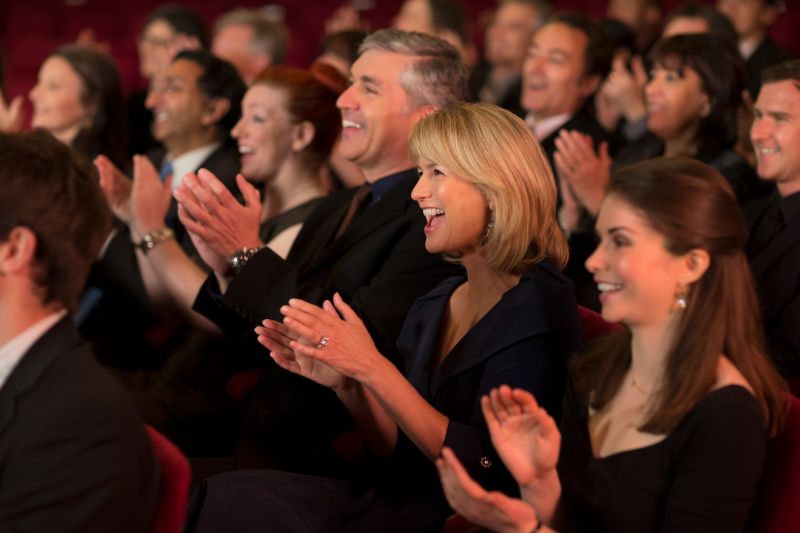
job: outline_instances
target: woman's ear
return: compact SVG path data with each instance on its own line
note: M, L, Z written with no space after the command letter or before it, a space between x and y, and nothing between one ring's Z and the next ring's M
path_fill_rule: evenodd
M710 255L705 249L697 248L690 251L683 256L683 270L681 274L681 284L688 285L693 283L701 278L708 269L710 265Z
M304 121L293 126L292 143L292 151L299 152L303 150L313 141L315 134L315 126L309 121Z

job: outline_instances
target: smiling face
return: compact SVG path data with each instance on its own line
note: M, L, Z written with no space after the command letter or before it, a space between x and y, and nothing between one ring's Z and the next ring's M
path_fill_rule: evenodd
M757 159L757 172L762 179L774 181L783 197L800 190L800 91L795 82L788 80L763 84L754 107L755 118L751 128L750 135Z
M605 198L599 212L596 227L600 242L596 250L586 261L586 268L593 274L599 290L603 318L610 322L621 322L631 327L648 326L666 326L672 316L678 289L686 273L686 258L671 254L665 247L664 236L652 229L639 212L613 193Z
M522 107L539 120L563 114L576 112L594 91L597 85L595 78L584 76L588 37L581 31L559 22L554 22L541 27L533 36L523 67L523 90L521 98Z
M408 154L408 141L413 127L424 114L428 106L412 109L407 95L399 80L405 69L410 67L416 58L382 50L367 50L353 65L351 70L352 84L337 100L337 107L342 111L343 129L338 149L344 157L360 166L369 182L412 167Z
M494 65L519 67L524 60L534 29L540 24L541 15L533 5L523 3L512 2L502 4L498 8L492 21L486 32L485 57L488 62Z
M73 140L83 126L89 119L89 112L81 102L82 82L76 71L72 68L68 61L61 57L51 56L42 65L39 71L37 83L28 95L33 105L34 111L32 119L32 126L36 128L42 128L48 131L61 141L68 144Z
M484 196L474 185L452 173L448 168L422 158L419 162L420 177L411 195L421 208L426 219L425 233L426 237L426 248L430 253L449 254L463 256L473 252L479 244L487 224L488 205Z
M198 146L196 139L201 136L204 129L204 120L207 102L198 84L199 79L203 73L203 68L192 60L178 59L171 64L163 78L159 77L152 82L145 106L153 112L152 130L154 138L165 145L171 153L178 151L185 151Z
M645 97L647 109L647 128L662 139L667 140L687 136L692 140L700 122L710 111L709 97L703 90L700 76L692 69L687 67L680 71L657 65L651 70L651 78L645 88Z
M292 145L293 129L289 114L285 107L285 94L279 89L262 84L251 87L247 92L242 102L242 117L232 131L233 138L237 139L241 157L241 171L244 176L255 181L267 181L277 174L279 170L292 154Z

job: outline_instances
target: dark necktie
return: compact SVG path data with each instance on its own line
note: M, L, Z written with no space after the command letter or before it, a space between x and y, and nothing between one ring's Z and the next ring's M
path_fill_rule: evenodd
M349 207L336 233L335 239L338 239L346 230L351 224L359 212L361 208L365 205L367 200L371 194L371 188L369 184L365 183L356 191L352 199Z
M774 202L767 210L753 231L748 241L746 248L748 256L753 257L759 254L769 246L781 233L785 225L783 219L782 213L779 202Z

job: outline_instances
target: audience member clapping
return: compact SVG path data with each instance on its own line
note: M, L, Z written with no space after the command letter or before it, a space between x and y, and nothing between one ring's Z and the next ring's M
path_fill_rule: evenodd
M747 230L729 185L714 169L685 158L661 158L630 166L614 175L597 221L600 244L587 263L600 288L603 318L626 325L625 331L601 341L573 362L560 430L532 394L503 386L481 400L495 447L521 487L522 501L486 491L469 478L452 452L446 449L437 463L450 504L471 521L496 530L551 531L652 531L660 529L687 531L740 531L745 527L761 474L767 436L778 432L785 409L781 381L764 356L754 289L742 248Z
M420 122L410 139L410 152L420 168L420 178L411 195L427 219L425 230L427 251L452 257L466 268L466 275L448 279L412 307L397 343L405 358L405 375L378 352L359 316L337 295L320 307L295 299L282 308L283 324L269 320L256 331L274 359L283 367L333 389L362 429L373 452L391 461L383 478L361 486L370 495L367 499L351 497L348 482L300 477L265 471L230 473L210 479L198 531L213 531L224 523L229 530L242 531L255 524L322 531L340 524L353 531L370 530L389 519L409 531L433 530L449 512L436 483L432 462L445 444L455 449L472 473L494 488L513 492L513 483L492 448L479 412L478 397L507 379L532 392L551 410L559 407L567 355L577 347L579 324L570 281L557 271L566 263L567 244L555 220L556 187L543 153L523 121L508 112L485 104L465 104L433 114ZM286 489L304 497L285 501ZM292 505L302 505L302 516L292 511Z

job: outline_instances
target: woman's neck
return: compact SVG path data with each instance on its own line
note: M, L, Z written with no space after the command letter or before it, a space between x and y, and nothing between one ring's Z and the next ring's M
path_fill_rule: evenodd
M655 392L662 384L665 372L666 359L674 341L674 331L677 319L671 317L665 325L655 325L631 327L632 338L631 343L631 365L629 370L631 378L640 390Z
M692 157L696 155L699 147L699 142L696 137L697 127L694 126L679 133L672 138L664 140L664 156L681 156Z
M500 299L504 293L518 284L520 276L501 272L489 266L482 250L479 249L462 258L462 263L466 269L467 279L464 296L476 312L478 317L485 315Z
M324 195L324 191L320 183L318 169L312 169L299 163L292 158L282 166L272 180L267 181L263 194L263 211L262 218L265 220L283 213L308 201Z

